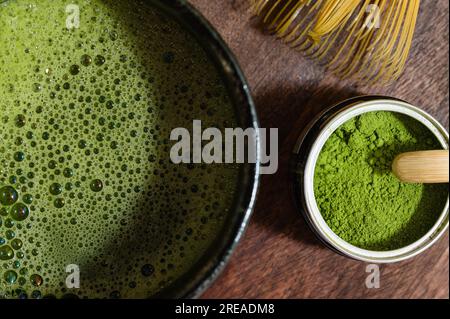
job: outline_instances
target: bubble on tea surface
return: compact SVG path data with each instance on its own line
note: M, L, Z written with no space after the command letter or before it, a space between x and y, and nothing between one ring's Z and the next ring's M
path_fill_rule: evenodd
M6 206L10 206L17 202L18 198L18 193L16 189L15 189L11 186L5 186L1 188L0 189L0 204Z

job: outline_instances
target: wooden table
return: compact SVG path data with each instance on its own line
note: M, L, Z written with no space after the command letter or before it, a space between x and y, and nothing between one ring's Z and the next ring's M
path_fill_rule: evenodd
M225 271L202 297L209 298L449 298L449 233L427 252L411 260L397 264L381 266L381 288L368 290L365 285L366 273L366 264L339 256L319 243L294 207L289 181L288 166L291 151L300 132L319 111L333 103L355 95L366 94L381 94L401 98L428 111L448 128L449 114L449 58L449 2L445 0L423 0L412 52L405 73L395 84L384 88L361 86L337 79L297 52L292 51L280 41L261 32L253 19L246 0L189 0L216 28L234 52L250 84L256 104L262 127L279 127L280 157L280 169L276 175L263 177L256 208L249 227Z

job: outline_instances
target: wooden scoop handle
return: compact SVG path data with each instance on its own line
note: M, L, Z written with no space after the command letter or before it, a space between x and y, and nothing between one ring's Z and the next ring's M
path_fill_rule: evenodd
M449 183L449 150L436 150L434 151L423 151L404 153L400 154L394 159L392 167L393 172L402 182L411 183Z

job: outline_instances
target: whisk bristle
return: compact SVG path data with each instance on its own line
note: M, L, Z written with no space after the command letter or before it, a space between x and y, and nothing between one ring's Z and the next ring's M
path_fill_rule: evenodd
M291 46L322 62L331 70L339 76L344 78L352 77L362 81L386 84L399 78L404 70L411 46L420 5L420 0L251 0L255 14L259 16L268 31L283 39Z

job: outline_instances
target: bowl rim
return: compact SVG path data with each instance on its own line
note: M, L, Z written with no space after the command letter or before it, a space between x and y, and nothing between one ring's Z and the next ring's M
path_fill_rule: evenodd
M313 143L307 158L304 174L303 187L305 202L309 221L311 225L320 235L325 242L341 253L349 256L355 259L367 262L388 263L397 262L411 258L421 253L433 245L445 232L449 226L448 218L449 202L448 197L444 208L438 219L432 228L423 236L415 242L405 247L399 249L381 252L363 249L350 244L342 239L334 233L325 221L318 207L314 194L314 173L318 157L323 147L330 136L343 124L350 119L365 113L377 111L389 111L404 114L413 118L424 124L437 138L445 150L449 148L449 137L447 131L439 122L426 112L405 102L399 100L379 97L363 101L356 99L351 104L336 112L320 131L316 139Z
M239 125L255 129L255 135L257 150L256 163L252 164L246 163L241 170L241 177L237 179L240 186L237 192L235 219L230 225L224 225L226 235L226 239L220 238L210 245L209 250L215 250L211 255L202 257L191 269L155 295L150 297L154 299L181 298L198 298L206 289L210 287L224 269L243 235L248 225L253 211L260 182L260 166L261 160L260 147L259 122L254 102L246 79L235 57L224 41L212 25L190 4L185 0L145 0L163 10L169 17L173 18L186 27L191 34L196 38L216 65L217 69L222 72L229 88L230 97L235 98L234 103L235 110L244 117L244 122Z

